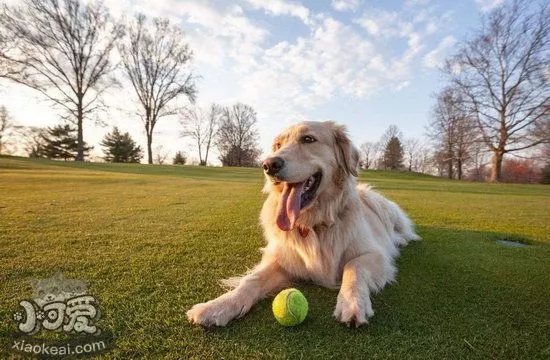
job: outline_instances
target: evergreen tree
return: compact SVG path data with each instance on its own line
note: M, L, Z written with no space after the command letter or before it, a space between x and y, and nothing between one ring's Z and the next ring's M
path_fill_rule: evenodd
M104 160L108 162L123 163L139 163L143 156L141 147L136 145L136 142L133 140L128 132L122 134L118 128L114 127L112 132L105 135L104 139L100 143L102 147L104 147Z
M403 148L401 142L397 136L392 136L388 141L385 148L383 160L383 164L384 168L394 170L398 170L403 168L403 162L404 158L403 153Z
M182 151L177 151L179 152L176 152L175 156L173 159L173 164L176 165L185 165L187 159L185 155Z
M38 157L45 157L51 159L76 160L78 152L77 129L68 124L63 125L57 125L53 127L47 128L46 133L42 135L44 145L39 154L33 154ZM87 146L85 142L83 145L84 157L88 156L92 147Z

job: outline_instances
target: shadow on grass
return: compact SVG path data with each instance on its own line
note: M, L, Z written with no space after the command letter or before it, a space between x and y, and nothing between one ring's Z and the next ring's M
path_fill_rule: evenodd
M244 319L233 322L227 328L205 330L193 329L193 333L207 341L210 346L224 348L233 344L250 356L300 358L419 358L423 359L460 358L541 358L547 355L549 343L546 335L550 332L548 300L550 296L549 266L550 246L537 244L527 239L495 233L451 230L424 227L419 229L424 241L411 244L402 250L402 256L396 261L399 269L397 281L373 297L374 317L368 325L359 329L350 329L336 322L331 316L338 292L307 284L298 285L309 300L310 310L307 320L298 327L285 328L277 324L271 313L271 299L262 300ZM522 248L507 248L494 241L505 238L533 245Z

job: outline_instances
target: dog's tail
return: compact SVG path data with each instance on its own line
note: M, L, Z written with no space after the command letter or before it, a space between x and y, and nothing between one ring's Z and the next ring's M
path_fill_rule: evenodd
M392 221L395 234L399 237L401 242L404 240L405 244L409 241L414 241L421 240L421 238L415 231L413 223L403 210L395 203L388 200L390 211L390 217ZM398 240L398 244L400 244Z

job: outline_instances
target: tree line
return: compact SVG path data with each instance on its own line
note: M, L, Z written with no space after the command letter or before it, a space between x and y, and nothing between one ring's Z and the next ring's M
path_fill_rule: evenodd
M361 146L364 168L403 169L425 172L426 167L440 176L459 179L501 181L550 182L550 5L544 3L537 5L525 0L513 0L502 4L483 17L481 27L458 46L456 53L446 59L442 72L447 84L443 89L434 95L435 102L426 131L431 144L422 146L418 140L404 138L395 126L390 127L379 143L366 143ZM506 154L515 155L513 159L503 160ZM490 155L490 167L487 160Z
M193 55L182 30L165 19L147 20L143 14L127 21L115 21L100 2L81 2L77 0L24 0L18 5L3 5L0 15L0 77L30 87L48 99L59 109L65 124L47 129L27 128L25 133L29 155L56 158L83 160L89 150L84 140L83 123L92 121L106 107L101 98L106 90L115 86L123 79L130 83L139 105L136 117L141 119L146 135L145 151L135 145L126 133L114 128L102 142L106 161L139 161L145 152L149 163L165 161L167 156L159 145L153 155L153 135L159 121L166 117L179 118L182 136L190 139L197 151L200 165L206 165L214 147L223 166L255 166L259 156L256 112L251 106L239 103L229 106L213 104L206 108L195 106L197 96L196 77L190 66ZM404 137L396 126L390 126L379 142L368 142L361 146L363 167L424 172L459 179L507 181L511 170L536 166L533 160L521 157L537 155L543 162L543 174L550 173L550 20L549 4L536 4L523 0L509 0L482 17L482 26L456 46L456 52L446 60L442 70L446 86L434 95L434 103L426 129L428 143ZM8 148L15 134L23 132L10 118L5 108L0 108L0 154ZM115 147L128 150L128 157L112 154L109 149ZM173 162L181 163L188 160L182 151ZM62 134L72 139L53 146ZM119 54L120 64L113 63L113 54ZM507 155L516 155L515 159L503 160Z
M480 158L488 151L491 155L490 181L503 181L503 159L506 154L515 155L542 146L541 154L547 164L546 169L550 166L547 149L550 141L550 5L546 3L537 4L524 0L506 1L483 17L481 28L460 44L455 54L447 59L442 71L448 85L437 94L428 133L433 139L437 157L447 165L446 173L451 178L455 177L462 178L465 165L479 167Z
M159 120L169 116L174 117L182 113L182 104L193 105L197 97L196 76L191 69L192 52L186 40L182 29L172 24L166 19L155 18L149 21L142 13L127 21L115 21L101 1L82 2L78 0L25 0L13 5L3 4L0 13L0 77L33 89L51 102L60 112L64 125L48 129L26 129L25 135L31 143L41 140L49 144L47 134L51 137L60 136L59 131L76 135L76 140L70 145L76 153L74 157L75 161L83 161L88 151L84 139L84 124L93 120L105 107L103 96L108 89L120 85L120 80L124 79L130 83L139 106L136 117L141 119L145 131L147 163L153 163L153 136ZM231 140L219 140L218 148L223 159L232 159L227 162L241 166L257 162L258 151L255 142L243 138L243 134L230 134L243 129L232 126L234 117L241 115L234 113L229 117L225 116L216 129L227 137L239 137L236 145L228 145ZM247 105L249 127L246 136L257 138L256 113ZM40 150L32 155L58 158L56 154ZM7 127L0 132L6 139L8 132ZM116 156L105 155L105 159L118 160ZM120 59L120 64L113 61L117 54ZM245 105L238 104L239 109Z

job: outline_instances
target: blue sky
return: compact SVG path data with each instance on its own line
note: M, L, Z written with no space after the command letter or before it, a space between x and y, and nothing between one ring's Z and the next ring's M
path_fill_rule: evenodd
M105 0L106 4L115 16L129 16L137 10L151 16L167 17L185 30L194 54L193 71L201 77L198 84L198 103L204 105L213 102L230 105L235 102L247 103L257 109L261 148L266 154L273 136L288 125L303 120L333 120L346 124L356 145L368 141L376 141L390 124L396 124L407 137L423 138L433 101L432 94L442 86L439 68L444 58L452 53L457 43L479 25L481 14L499 4L503 0L463 0L459 1L413 0L329 0L323 1L251 0L226 1L218 0ZM31 91L5 82L0 82L0 100L19 123L30 125L52 125L58 122L57 113ZM110 127L95 126L90 122L85 129L85 139L96 146L96 153L100 154L98 142L113 124L130 133L141 143L145 144L142 123L128 115L137 104L132 100L132 89L112 89L107 99L112 108L107 114L101 114ZM159 121L153 143L172 153L183 148L191 157L196 156L189 142L179 137L178 119L165 118Z

